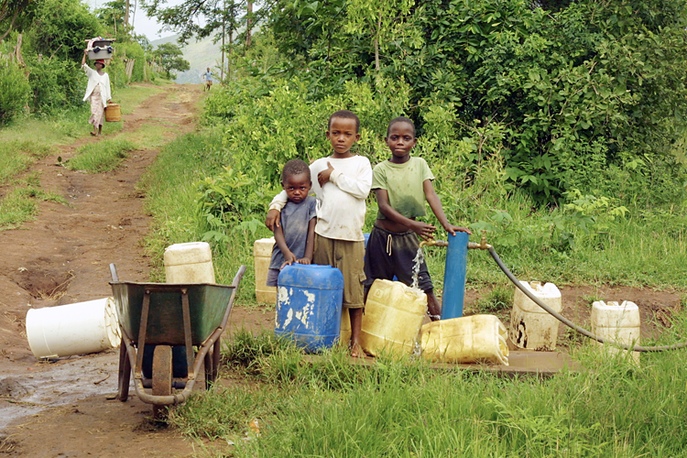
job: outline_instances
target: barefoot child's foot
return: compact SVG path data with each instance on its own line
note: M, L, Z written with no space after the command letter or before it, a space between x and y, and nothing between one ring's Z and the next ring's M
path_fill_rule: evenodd
M359 344L355 344L350 346L350 356L356 358L363 358L367 355Z

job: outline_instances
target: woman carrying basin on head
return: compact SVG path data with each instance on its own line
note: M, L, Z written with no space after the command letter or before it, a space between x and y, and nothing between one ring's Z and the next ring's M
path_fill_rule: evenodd
M91 109L90 117L88 122L93 125L93 130L90 135L96 136L101 135L104 116L107 105L111 100L111 89L109 76L104 70L106 62L102 59L98 59L94 61L95 70L91 69L86 63L86 59L89 49L85 49L82 59L82 68L88 77L88 81L86 91L83 100L89 100Z

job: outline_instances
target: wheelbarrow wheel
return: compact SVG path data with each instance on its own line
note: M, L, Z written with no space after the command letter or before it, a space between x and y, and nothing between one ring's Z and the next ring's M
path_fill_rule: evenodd
M118 372L118 390L117 399L125 403L128 399L131 372L131 365L127 353L127 348L123 338L120 343L119 367Z
M157 345L154 349L152 371L152 395L157 396L166 396L172 394L173 368L173 364L172 347L167 345ZM167 406L163 405L157 405L153 404L153 416L155 421L160 421L166 419L167 415Z

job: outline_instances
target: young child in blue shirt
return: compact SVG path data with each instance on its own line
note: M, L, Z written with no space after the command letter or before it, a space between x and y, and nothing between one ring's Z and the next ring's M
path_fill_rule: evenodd
M267 279L267 286L277 286L277 281L280 270L285 266L295 263L310 264L313 256L314 236L314 230L316 222L316 199L309 195L312 186L310 169L307 163L299 159L292 159L285 164L281 177L282 187L287 197L287 202L280 214L280 224L274 228L275 244L272 253Z
M374 166L372 189L375 193L379 209L378 214L369 238L365 254L365 287L367 292L375 279L386 279L391 280L396 276L398 280L410 286L413 282L414 260L419 248L419 238L426 239L433 238L436 230L435 226L415 219L425 215L425 200L443 228L453 236L457 231L471 233L468 229L452 225L448 220L443 210L441 202L432 185L434 177L429 167L424 159L410 156L412 148L416 145L415 126L409 118L397 117L390 122L385 140L391 152L390 159ZM439 320L441 308L433 292L433 285L424 260L420 266L418 277L418 287L426 293L428 301L428 311L432 320Z

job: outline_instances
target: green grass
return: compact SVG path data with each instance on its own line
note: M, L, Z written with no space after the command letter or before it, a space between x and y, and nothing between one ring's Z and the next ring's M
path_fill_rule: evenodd
M145 100L152 96L160 93L163 89L163 85L142 84L138 84L118 89L113 93L113 102L119 104L123 115L130 114ZM172 83L164 83L168 85Z
M476 302L469 308L466 308L465 313L466 315L477 314L493 314L497 315L508 312L509 313L512 307L513 301L513 287L511 283L507 285L497 285L485 294L478 298Z
M87 103L47 117L25 117L0 129L0 181L5 187L0 194L0 230L19 227L26 221L34 217L37 211L36 203L41 200L61 200L41 189L39 177L31 175L24 176L36 161L55 153L57 148L72 144L76 139L89 137L88 133L91 129L87 122L89 115L89 109ZM145 126L130 139L119 139L117 134L123 129L123 123L107 123L104 127L105 136L104 140L81 147L74 158L61 163L70 169L98 173L115 169L130 150L137 149L158 148L170 138L170 132L153 125ZM127 114L146 99L162 90L161 86L145 85L137 85L117 90L117 99L122 105L122 111Z
M98 173L110 171L116 169L122 161L126 158L128 153L136 148L134 144L126 140L118 139L109 139L94 143L90 143L79 148L75 156L69 159L64 165L71 170L80 170L89 173Z
M0 230L11 229L18 227L24 222L33 218L36 214L37 208L35 199L30 198L32 191L30 188L20 187L15 188L0 201Z
M222 439L208 456L262 457L285 456L397 456L401 457L472 456L479 457L684 456L687 433L682 424L687 393L685 386L687 372L681 352L643 354L641 369L622 357L608 358L589 345L574 356L582 363L579 371L565 371L547 380L531 376L504 378L487 372L433 369L421 360L379 360L373 366L351 365L343 350L335 349L313 360L291 347L274 343L274 336L257 336L252 340L244 337L224 353L230 370L222 374L232 380L227 388L219 386L174 409L170 421L185 434L198 438ZM257 418L260 429L257 437L249 424ZM249 377L243 382L235 383L238 377ZM684 321L678 331L685 335ZM225 446L227 440L236 446Z
M24 171L36 160L45 157L50 153L50 149L38 140L25 140L23 141L11 140L4 143L0 144L0 182L5 183L20 173Z
M62 198L53 194L44 192L37 184L37 178L34 174L29 176L10 190L0 201L0 230L12 229L19 227L26 221L33 219L37 212L37 203L40 201L51 201L66 204L66 201Z

